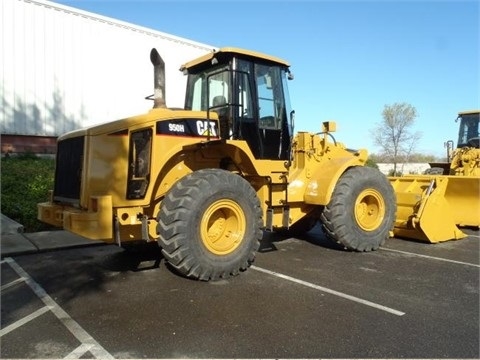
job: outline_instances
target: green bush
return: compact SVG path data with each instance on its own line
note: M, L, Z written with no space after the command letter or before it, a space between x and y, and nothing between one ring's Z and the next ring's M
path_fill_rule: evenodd
M37 203L48 201L48 190L53 189L55 161L53 158L41 158L31 154L23 154L25 155L11 156L2 158L1 163L1 213L23 225L26 232L31 232L42 231L52 229L52 227L37 220Z
M365 165L369 167L376 168L374 169L379 169L377 162L372 158L370 156L367 160Z

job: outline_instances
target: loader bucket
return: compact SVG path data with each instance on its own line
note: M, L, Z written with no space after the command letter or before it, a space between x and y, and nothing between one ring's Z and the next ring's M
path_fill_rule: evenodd
M389 177L397 198L397 213L393 232L395 236L409 238L434 243L456 239L461 239L467 236L457 226L471 226L476 227L480 226L480 178L471 176L412 175L400 177Z

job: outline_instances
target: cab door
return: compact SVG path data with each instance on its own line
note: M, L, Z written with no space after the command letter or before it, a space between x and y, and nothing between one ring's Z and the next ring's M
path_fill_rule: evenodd
M250 63L248 67L245 63L242 71L235 71L235 87L237 91L238 103L234 112L235 133L237 138L247 141L255 157L260 159L283 160L289 159L290 151L291 132L287 116L288 101L285 100L284 82L281 76L285 74L280 67Z

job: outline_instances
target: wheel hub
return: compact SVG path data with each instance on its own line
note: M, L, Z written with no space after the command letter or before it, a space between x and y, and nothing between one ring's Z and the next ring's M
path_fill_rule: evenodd
M202 241L207 250L216 255L226 255L232 253L240 244L245 234L246 222L245 215L239 205L234 201L226 199L222 199L215 202L209 206L202 217L201 228L201 235Z
M380 226L383 220L386 209L385 202L381 194L376 189L365 189L358 196L355 205L354 214L355 212L355 219L358 225L365 231L374 231Z

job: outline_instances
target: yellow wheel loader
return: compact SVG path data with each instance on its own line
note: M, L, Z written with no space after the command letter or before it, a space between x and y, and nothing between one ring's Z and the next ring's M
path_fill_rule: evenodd
M364 166L367 159L367 150L349 150L332 136L336 126L332 121L324 122L319 133L294 132L294 113L288 100L287 81L292 78L287 62L276 57L237 48L222 48L183 65L180 70L188 76L184 109L172 109L165 106L165 84L164 63L158 52L153 48L150 57L154 67L154 107L148 113L68 133L58 138L54 188L50 194L50 201L38 205L38 217L41 221L58 226L87 238L124 245L138 240L158 242L165 259L182 275L196 279L207 280L229 277L247 269L253 261L264 231L275 231L293 228L308 230L320 219L327 236L350 250L369 251L377 249L389 237L395 217L395 196L388 178L375 169Z
M409 238L434 243L450 240L461 239L467 236L459 227L473 227L478 228L480 224L480 187L479 110L459 112L457 120L459 124L459 135L456 149L452 151L452 141L446 142L449 163L431 163L431 168L426 170L425 175L412 175L400 177L389 177L390 181L396 192L397 204L397 216L394 229L395 236Z

